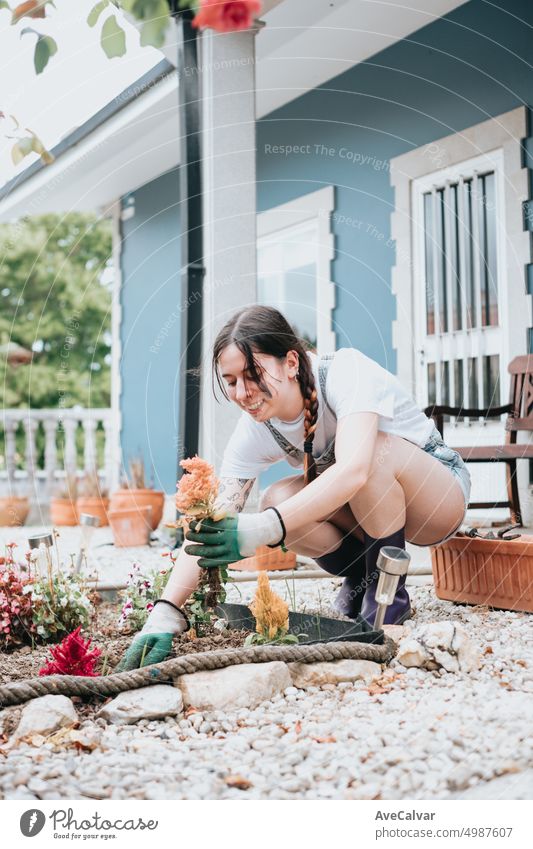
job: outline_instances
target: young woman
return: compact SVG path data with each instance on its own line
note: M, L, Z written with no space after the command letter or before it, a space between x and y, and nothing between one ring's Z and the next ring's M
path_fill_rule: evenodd
M219 505L229 516L219 522L203 521L200 530L192 527L181 550L164 593L121 663L121 669L161 661L170 651L173 635L187 629L188 623L180 608L197 585L199 567L235 562L253 554L258 545L284 545L291 550L314 558L328 573L345 576L335 607L349 618L360 614L372 624L376 610L377 558L382 545L404 548L406 540L421 546L440 544L463 523L470 493L470 475L458 454L444 444L432 422L418 409L396 377L357 350L348 347L321 358L307 351L282 314L273 308L252 305L235 315L220 331L213 349L213 372L221 389L243 412L225 451L220 477ZM260 513L241 513L258 474L282 458L300 472L269 487L263 495ZM393 605L388 609L386 623L400 623L410 616L410 600L402 578Z

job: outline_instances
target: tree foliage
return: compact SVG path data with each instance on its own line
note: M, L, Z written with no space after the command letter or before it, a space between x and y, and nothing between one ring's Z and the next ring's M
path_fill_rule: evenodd
M15 224L0 226L0 348L12 341L33 352L33 361L26 365L9 365L6 353L0 354L0 404L4 407L67 408L78 404L85 407L108 407L110 403L110 378L112 251L110 222L78 213L65 216L47 215L26 219Z

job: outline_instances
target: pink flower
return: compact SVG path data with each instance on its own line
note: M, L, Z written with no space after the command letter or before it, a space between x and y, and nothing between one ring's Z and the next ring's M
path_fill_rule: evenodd
M211 28L219 32L227 32L248 29L252 24L255 17L260 13L262 4L260 0L200 0L200 8L193 21L193 26Z

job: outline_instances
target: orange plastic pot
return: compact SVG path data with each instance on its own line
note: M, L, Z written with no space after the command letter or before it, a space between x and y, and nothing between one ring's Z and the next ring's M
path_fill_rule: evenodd
M53 526L75 526L78 522L78 517L76 501L66 498L53 498L50 503L50 520Z
M109 499L97 497L79 497L76 501L76 509L78 518L81 513L86 513L99 518L100 520L100 526L107 526L109 523L107 513L109 506Z
M28 497L22 497L8 496L0 498L0 526L5 526L12 527L24 525L28 515L30 507Z
M156 530L161 520L163 514L165 495L163 491L156 491L149 489L135 489L123 488L114 493L111 497L109 510L113 511L139 509L141 511L147 506L151 506L151 530Z
M455 536L440 546L431 548L432 566L436 594L438 598L460 603L479 604L514 611L533 612L533 536L524 535L515 540L492 540Z
M281 548L272 549L267 546L261 546L256 549L256 553L253 557L247 558L232 565L228 568L243 571L270 571L294 569L296 565L296 554L293 552L283 552Z
M140 508L136 506L131 509L119 510L110 510L108 514L109 522L113 535L115 546L120 547L126 547L147 545L149 541L152 528L151 517L151 506L150 505Z

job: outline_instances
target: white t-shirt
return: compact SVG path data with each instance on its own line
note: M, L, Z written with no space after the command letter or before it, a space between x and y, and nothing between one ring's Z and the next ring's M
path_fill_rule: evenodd
M350 414L360 412L378 413L378 430L407 439L420 446L425 445L434 426L432 421L420 410L396 377L357 349L343 348L336 352L329 364L326 385L327 405L324 400L320 389L318 373L319 357L315 354L308 354L311 360L319 404L317 426L313 443L313 455L318 458L335 438L337 421ZM284 452L264 423L254 421L244 410L224 453L220 477L252 479L279 460L286 459L294 468L301 468L301 463ZM295 420L287 423L272 416L270 422L291 444L303 451L304 433L304 413Z

